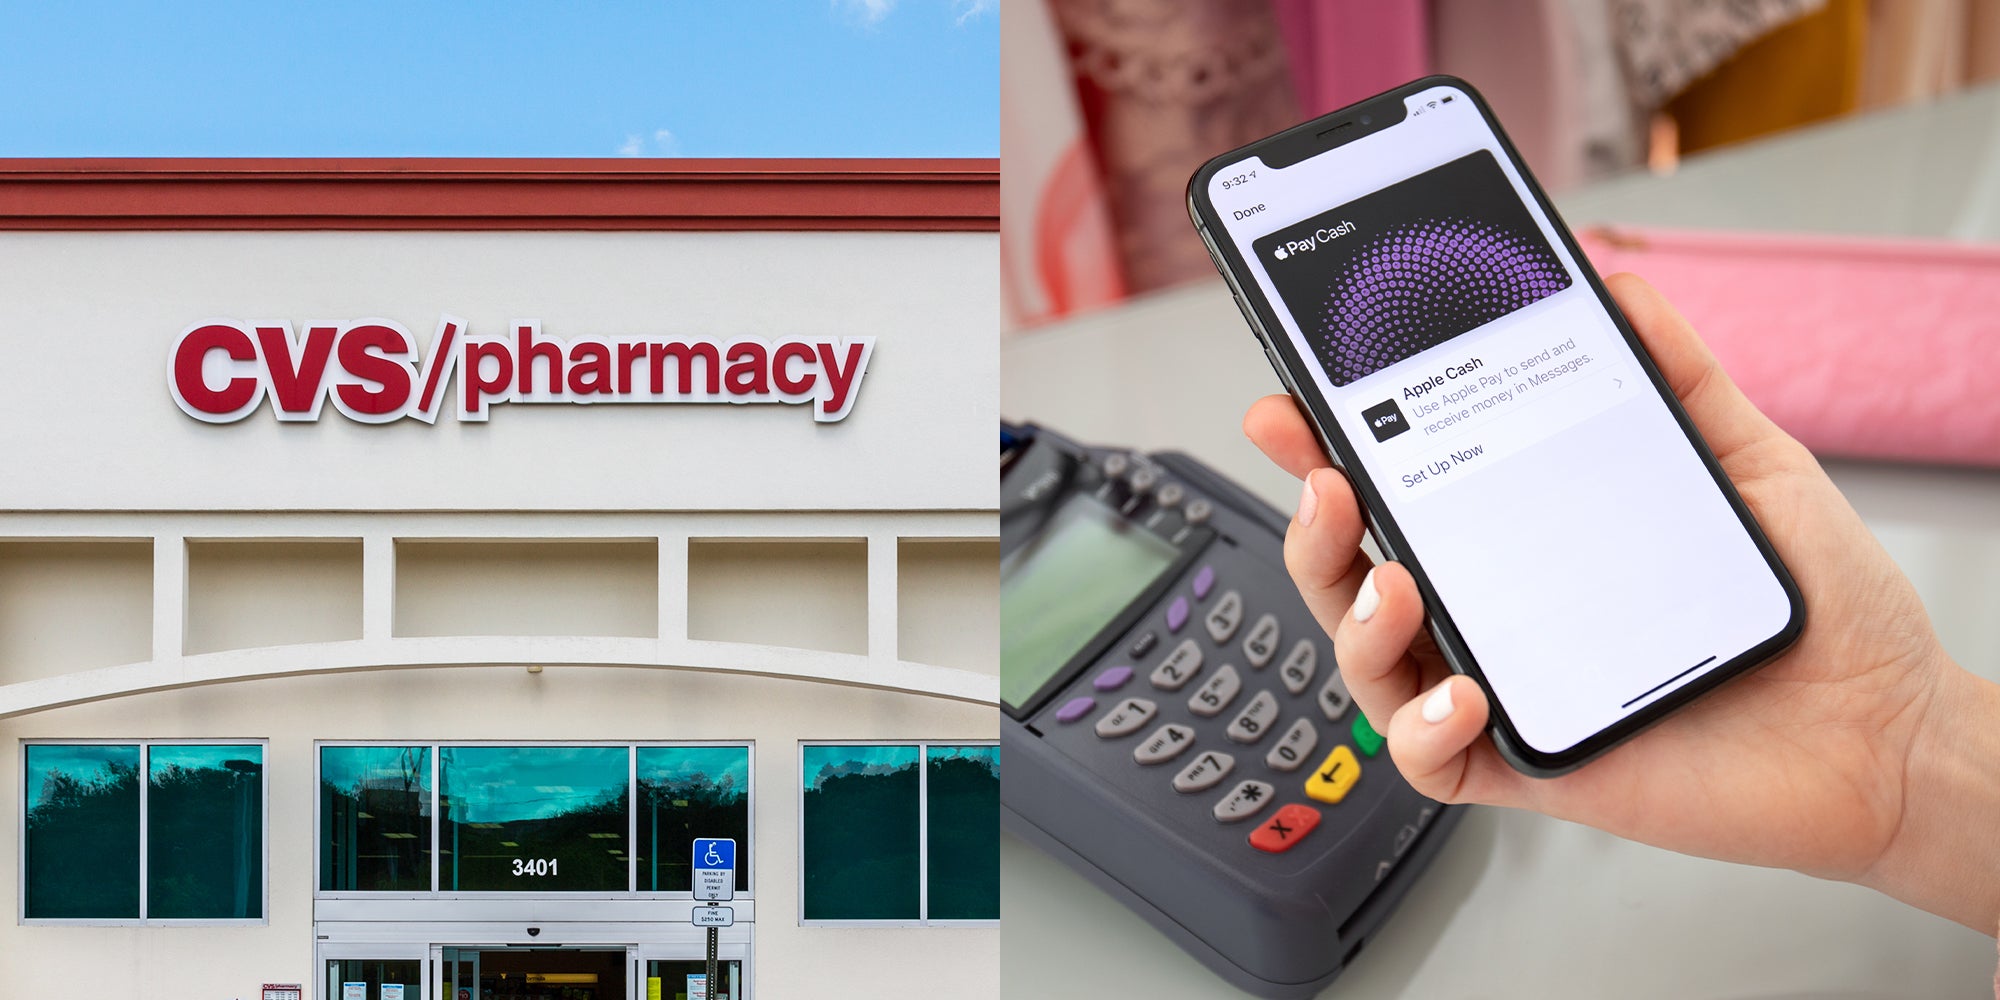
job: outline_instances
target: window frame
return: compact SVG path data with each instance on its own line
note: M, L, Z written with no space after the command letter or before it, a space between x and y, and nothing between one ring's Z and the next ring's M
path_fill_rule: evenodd
M947 919L930 917L929 786L930 747L1000 747L999 739L980 738L962 739L940 738L919 740L869 739L799 740L794 773L798 776L797 821L797 927L967 927L1000 926L1000 919ZM913 919L831 919L806 917L806 860L805 795L808 790L804 772L806 748L827 746L914 747L918 749L918 880L919 916Z
M749 771L745 786L746 828L754 840L756 833L756 745L754 740L503 740L323 739L312 743L313 778L311 898L315 901L404 902L490 902L621 900L693 900L692 891L654 891L638 889L639 865L632 860L638 832L638 750L653 748L720 748L745 750ZM627 877L625 889L545 891L452 891L440 889L442 861L439 847L442 830L442 749L461 747L532 748L570 748L613 747L627 750ZM431 838L431 889L424 891L325 890L320 887L324 847L322 805L322 749L342 747L423 747L429 751L430 782L429 795ZM743 898L754 900L759 866L752 864Z
M24 926L269 926L271 905L270 742L268 738L24 738L18 741L20 786L17 822L17 923ZM32 746L136 746L138 750L139 833L138 882L139 916L135 918L113 917L31 917L26 913L29 896L27 823L30 807L27 801L28 748ZM151 778L151 751L154 746L258 746L261 839L259 860L260 916L253 918L149 918L151 834L149 808Z

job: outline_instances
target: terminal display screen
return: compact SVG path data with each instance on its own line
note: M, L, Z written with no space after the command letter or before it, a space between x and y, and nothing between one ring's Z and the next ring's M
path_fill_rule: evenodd
M1178 550L1166 541L1125 521L1097 501L1079 495L1066 501L1039 536L1005 558L1001 566L1002 700L1018 709L1180 557Z

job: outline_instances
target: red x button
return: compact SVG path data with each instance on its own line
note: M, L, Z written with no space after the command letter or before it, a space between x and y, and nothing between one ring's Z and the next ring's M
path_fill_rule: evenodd
M1255 848L1272 853L1281 853L1288 850L1314 830L1321 823L1319 810L1300 804L1289 804L1282 807L1274 816L1251 833L1248 842Z

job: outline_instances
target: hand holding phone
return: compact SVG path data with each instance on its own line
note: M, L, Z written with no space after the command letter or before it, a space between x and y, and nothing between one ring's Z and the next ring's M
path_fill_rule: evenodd
M1551 780L1531 779L1508 766L1483 734L1490 706L1477 685L1450 672L1422 627L1423 607L1408 573L1393 562L1375 568L1358 548L1364 521L1352 490L1330 469L1311 428L1286 395L1261 399L1245 417L1245 432L1275 463L1310 482L1313 517L1294 519L1285 542L1288 568L1333 643L1359 708L1383 723L1393 761L1415 788L1434 799L1532 809L1675 851L1855 881L1987 933L2000 918L2000 842L1990 835L2000 793L1989 769L1948 762L1990 758L2000 711L2000 688L1961 669L1942 650L1913 588L1810 454L1749 404L1684 320L1649 286L1631 275L1613 275L1605 282L1672 390L1799 580L1812 624L1785 655L1664 721L1588 768ZM1362 580L1372 567L1379 600L1365 622L1350 612ZM1439 685L1450 685L1448 713L1425 712ZM1959 769L1976 776L1970 785L1938 778Z
M1546 777L1573 769L1787 647L1803 628L1805 605L1784 566L1478 95L1460 80L1433 76L1214 158L1190 182L1190 212L1259 341L1331 460L1346 472L1381 551L1407 569L1441 658L1487 693L1494 744L1516 769Z

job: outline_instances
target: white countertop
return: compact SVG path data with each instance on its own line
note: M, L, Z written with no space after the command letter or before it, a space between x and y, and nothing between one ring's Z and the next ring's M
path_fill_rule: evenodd
M1714 998L1988 997L1997 958L1993 939L1850 885L1678 855L1533 814L1482 807L1471 812L1399 911L1325 995L1331 997ZM1898 234L2000 240L2000 87L1952 101L1848 121L1690 161L1675 177L1628 177L1558 199L1572 225L1599 222ZM1264 460L1239 432L1240 417L1252 399L1281 389L1218 278L1010 339L1003 346L1002 414L1040 422L1084 442L1189 452L1290 512L1299 484ZM1830 460L1825 467L1917 586L1948 651L1970 669L2000 681L2000 472ZM1003 995L1010 997L1210 998L1235 993L1131 913L1037 850L1003 838Z

